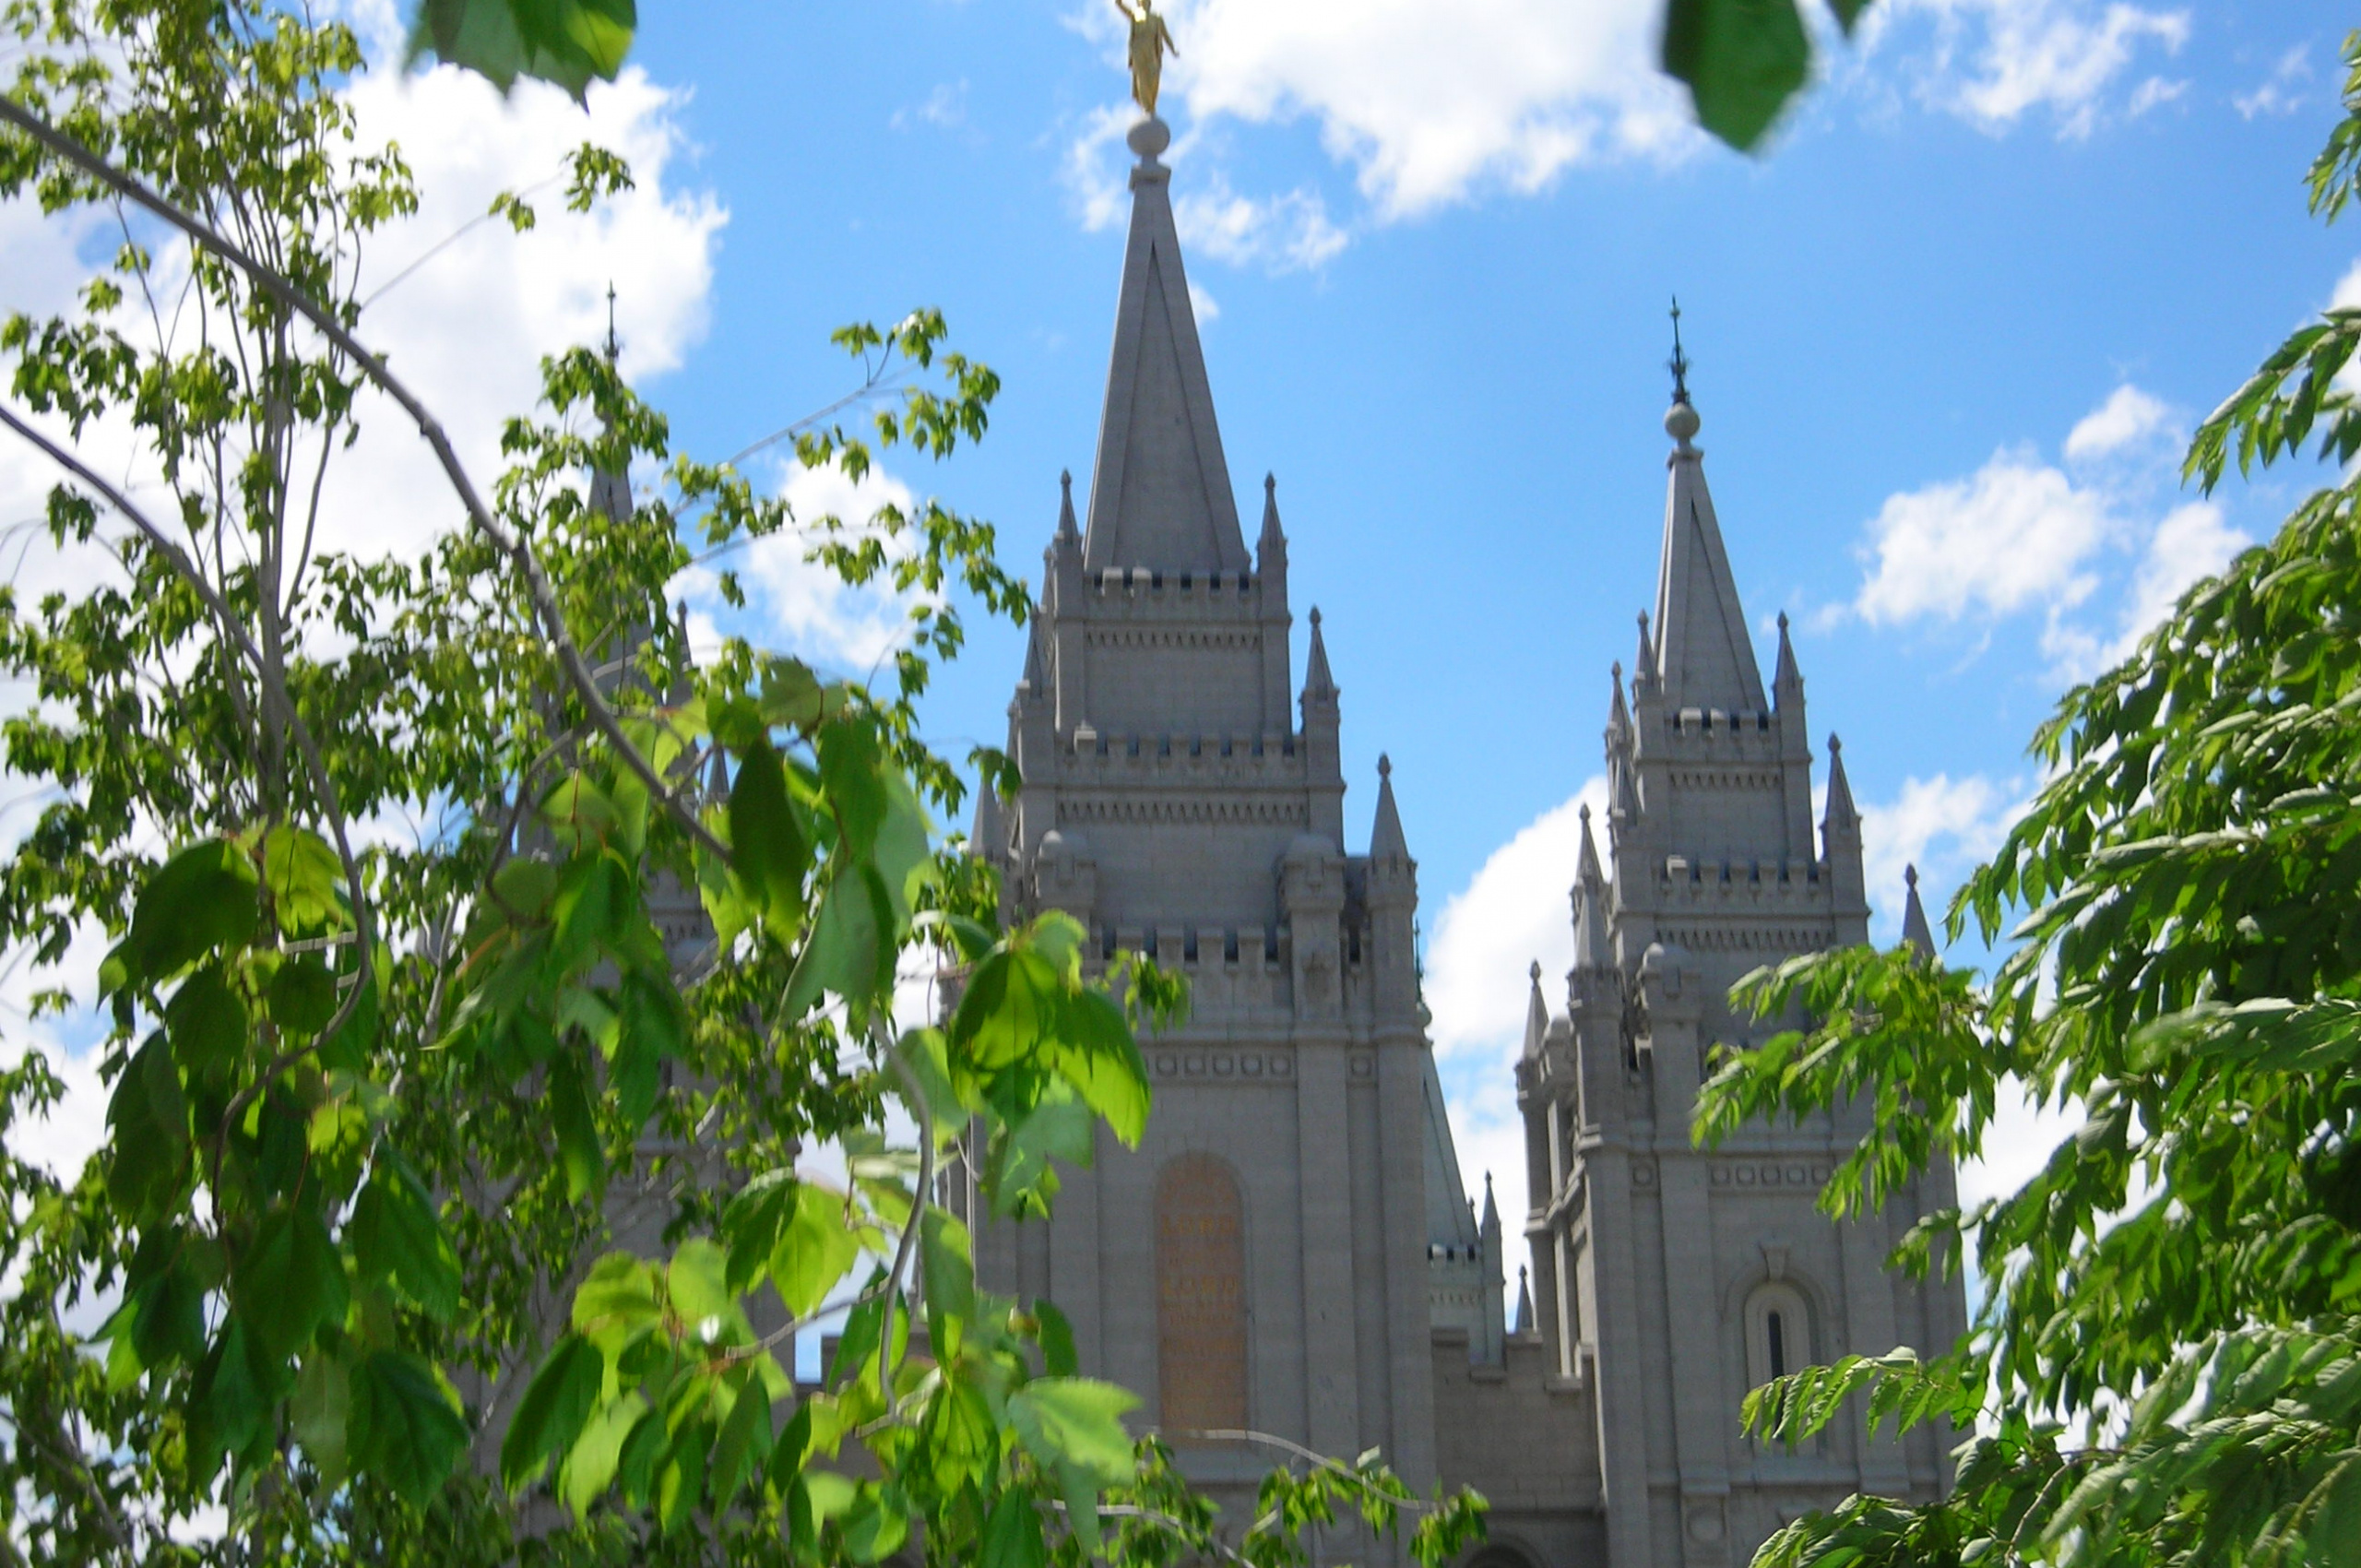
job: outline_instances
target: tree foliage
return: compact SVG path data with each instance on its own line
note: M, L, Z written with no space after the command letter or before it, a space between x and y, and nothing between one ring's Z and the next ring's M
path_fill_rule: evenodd
M2084 1122L2022 1190L1970 1212L1928 1216L1898 1259L1919 1273L1974 1253L1982 1301L1969 1340L1926 1360L1906 1350L1808 1371L1755 1392L1745 1417L1759 1434L1793 1441L1820 1429L1852 1397L1903 1426L1939 1416L1976 1433L1960 1451L1956 1493L1922 1508L1863 1497L1781 1531L1757 1561L1764 1565L1987 1562L2319 1565L2361 1563L2361 481L2350 469L2361 426L2342 379L2356 342L2353 312L2335 311L2293 335L2196 433L2186 472L2201 486L2313 449L2337 464L2336 481L2308 495L2273 539L2193 588L2123 664L2068 695L2033 744L2048 782L1952 908L1950 929L2015 944L1987 983L1910 951L1817 954L1750 977L1740 991L1767 1015L1793 1005L1818 1023L1728 1057L1706 1090L1699 1131L1719 1136L1749 1115L1805 1112L1870 1095L1878 1123L1828 1188L1831 1213L1879 1205L1929 1159L1978 1154L2012 1083L2047 1106L2080 1106ZM2346 115L2312 176L2313 208L2331 218L2343 207L2361 136L2361 34L2347 42Z
M1079 928L1057 916L1003 932L990 873L935 829L967 786L919 733L917 701L964 640L963 603L1022 620L1028 592L998 565L991 527L933 502L854 519L798 517L736 470L671 451L665 422L588 350L547 361L540 409L506 424L502 478L481 494L430 411L365 345L359 266L372 235L418 205L397 152L362 148L338 86L367 64L341 24L227 0L57 0L9 6L13 77L0 103L0 193L112 221L124 241L63 315L7 319L0 421L64 470L40 529L77 572L34 600L0 588L0 667L30 695L0 726L9 768L46 791L40 819L0 867L0 941L52 966L82 931L104 935L96 997L49 991L39 1007L101 1036L109 1141L71 1182L0 1146L0 1555L73 1562L879 1562L905 1546L1007 1568L1221 1556L1271 1568L1305 1560L1307 1529L1347 1515L1382 1533L1414 1515L1417 1555L1438 1562L1480 1526L1480 1499L1418 1500L1378 1462L1287 1454L1252 1519L1225 1522L1125 1420L1132 1396L1081 1375L1055 1304L995 1297L976 1284L964 1191L1011 1220L1037 1219L1104 1137L1136 1144L1150 1107L1135 1037L1183 1000L1151 965L1086 966ZM666 596L682 568L730 553L778 535L846 583L890 582L911 606L884 681L854 683L735 640L698 665ZM789 431L797 462L860 473L889 447L940 459L984 434L998 382L926 311L836 335L861 370L854 395ZM325 477L358 426L391 403L434 451L451 484L454 526L416 556L348 552ZM827 1385L799 1392L778 1353L824 1310L850 1305ZM0 1076L0 1132L53 1106L64 1088L39 1048ZM896 1025L896 983L941 968L962 981L941 1028ZM612 155L583 148L568 199L586 205L629 180ZM112 482L84 450L129 439L137 484ZM841 1182L796 1166L824 1138L846 1154ZM602 505L584 476L636 474L639 493ZM915 1147L887 1141L889 1101L918 1126ZM1006 788L1008 759L979 750L967 766Z

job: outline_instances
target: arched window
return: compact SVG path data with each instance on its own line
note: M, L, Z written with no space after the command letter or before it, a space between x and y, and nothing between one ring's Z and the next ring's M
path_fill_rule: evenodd
M1157 1251L1160 1421L1167 1430L1240 1429L1248 1426L1246 1324L1242 1204L1236 1181L1225 1164L1204 1154L1187 1154L1169 1162L1159 1174L1157 1200Z
M1748 1351L1748 1386L1752 1388L1815 1363L1817 1357L1810 1310L1803 1293L1788 1281L1773 1279L1760 1286L1748 1297L1744 1322Z

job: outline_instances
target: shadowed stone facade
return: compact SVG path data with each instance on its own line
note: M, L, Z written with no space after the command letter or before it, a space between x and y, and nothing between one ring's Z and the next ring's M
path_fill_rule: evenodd
M1314 610L1302 686L1292 680L1287 546L1269 477L1253 554L1245 546L1173 224L1161 123L1133 128L1133 210L1097 457L1083 519L1066 484L1009 728L1022 793L979 802L973 849L998 867L1011 919L1058 908L1087 928L1097 962L1142 949L1192 981L1190 1020L1145 1045L1157 1105L1138 1151L1101 1140L1092 1169L1069 1173L1052 1221L979 1228L977 1268L992 1288L1055 1301L1072 1321L1084 1367L1142 1393L1142 1423L1167 1431L1252 1428L1346 1457L1379 1446L1412 1486L1470 1483L1494 1503L1485 1568L1711 1568L1741 1562L1778 1523L1860 1490L1929 1496L1947 1482L1938 1435L1870 1443L1856 1424L1797 1455L1760 1452L1738 1434L1739 1399L1765 1377L1844 1352L1948 1343L1965 1319L1957 1289L1918 1289L1880 1267L1909 1217L1953 1200L1947 1170L1890 1215L1836 1227L1812 1208L1817 1189L1859 1127L1844 1115L1798 1129L1751 1127L1710 1156L1691 1150L1686 1130L1706 1050L1757 1027L1729 1016L1728 983L1764 961L1867 938L1859 824L1833 739L1825 814L1815 828L1802 682L1784 630L1766 696L1707 489L1685 386L1665 421L1673 438L1660 583L1629 683L1615 671L1605 741L1612 798L1603 858L1588 824L1572 881L1577 961L1555 1011L1535 967L1516 1091L1526 1120L1531 1209L1514 1327L1504 1321L1504 1229L1488 1187L1480 1218L1465 1196L1429 1042L1415 947L1416 875L1382 759L1371 842L1359 853L1343 843L1340 703ZM1182 1442L1183 1467L1233 1503L1271 1455L1230 1442Z

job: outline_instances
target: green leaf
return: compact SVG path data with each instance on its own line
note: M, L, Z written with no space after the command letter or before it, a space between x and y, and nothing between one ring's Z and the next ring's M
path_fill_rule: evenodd
M961 1332L975 1313L975 1287L971 1241L967 1227L947 1211L929 1204L920 1216L920 1253L924 1298L937 1357L946 1360L956 1354Z
M533 1377L518 1403L500 1451L501 1479L513 1494L540 1479L550 1462L573 1450L599 1399L606 1375L606 1359L597 1345L576 1333L564 1336Z
M723 1420L712 1452L707 1482L712 1505L718 1510L728 1507L744 1483L751 1462L771 1445L770 1401L759 1378L747 1372L730 1379L734 1397L728 1415Z
M196 843L172 856L148 881L138 897L129 934L118 949L131 983L153 985L212 952L241 947L251 941L258 925L257 877L252 861L235 843L216 838Z
M536 856L522 856L506 861L493 876L490 885L493 898L502 911L515 922L525 923L544 918L557 888L557 870L548 860Z
M568 1198L578 1201L601 1188L604 1176L602 1141L580 1068L571 1054L562 1054L551 1063L545 1081L545 1100L565 1173Z
M908 1519L904 1510L882 1489L869 1481L858 1482L851 1506L841 1520L840 1530L847 1556L856 1563L876 1563L896 1552L908 1537Z
M335 1357L316 1352L305 1358L290 1407L290 1421L297 1440L328 1488L339 1487L346 1474L350 1392L349 1368Z
M108 1122L113 1134L107 1176L108 1193L119 1207L146 1221L172 1210L186 1186L192 1165L192 1141L186 1100L166 1036L160 1032L151 1036L128 1063L111 1097Z
M824 693L813 672L798 659L774 659L764 664L758 708L764 724L777 728L789 728L807 732L819 723L824 710Z
M761 738L742 756L729 799L728 814L732 864L749 902L765 913L766 922L782 941L791 940L803 922L803 885L812 864L813 848L801 827L788 791L783 763L766 736Z
M636 25L635 0L421 0L408 48L409 65L429 54L486 77L505 93L519 76L552 81L581 102L592 79L613 81L629 50Z
M673 1311L687 1325L691 1336L709 1344L738 1342L750 1336L743 1331L743 1313L728 1282L728 1257L721 1247L707 1238L693 1238L677 1248L667 1271L667 1289Z
M647 1402L635 1391L626 1391L621 1398L604 1406L593 1414L562 1466L557 1487L568 1508L579 1518L587 1515L592 1504L615 1479L625 1443L648 1410Z
M791 976L785 1008L789 1017L799 1017L828 992L872 1010L889 1003L895 950L892 941L892 910L877 873L867 864L842 865L823 896L818 917Z
M635 1129L644 1126L653 1111L661 1088L661 1063L682 1057L687 1043L687 1023L678 992L635 970L625 977L621 987L620 1008L610 1081L626 1124Z
M1829 0L1830 6L1835 15L1844 32L1849 37L1855 32L1860 17L1869 10L1873 0Z
M769 1253L768 1266L773 1285L791 1315L801 1317L813 1312L859 1259L860 1248L842 1196L816 1184L800 1182L794 1196L794 1206Z
M317 1214L300 1201L276 1208L264 1218L247 1250L232 1267L233 1301L238 1316L245 1324L260 1353L281 1362L289 1360L310 1340L321 1323L342 1321L350 1297L343 1260Z
M1667 0L1661 58L1665 72L1689 85L1699 122L1707 130L1738 150L1752 150L1809 75L1809 41L1793 0Z
M374 1476L415 1507L424 1507L446 1479L466 1450L469 1433L457 1399L428 1362L408 1351L374 1350L363 1357L352 1372L349 1449L354 1470Z
M341 927L347 923L343 892L343 865L335 849L314 831L279 823L264 833L262 883L270 894L278 927L284 935L305 936Z
M1047 1377L1029 1382L1009 1397L1006 1415L1026 1450L1043 1466L1073 1465L1103 1486L1119 1485L1135 1473L1133 1443L1120 1418L1140 1403L1135 1396L1114 1384L1076 1377Z
M271 980L266 993L270 1017L287 1033L299 1038L312 1035L328 1024L338 1006L337 981L318 956L306 954L282 963Z
M850 714L824 724L813 742L825 797L842 835L840 851L858 861L870 858L890 807L889 786L874 725L867 718Z
M1012 1486L995 1501L981 1534L979 1568L1046 1568L1048 1555L1041 1521L1030 1493Z
M1072 1326L1065 1314L1050 1300L1043 1298L1034 1301L1033 1312L1039 1322L1039 1342L1043 1352L1045 1371L1052 1377L1074 1377L1078 1370L1078 1360Z
M596 1341L612 1357L634 1334L655 1324L661 1316L653 1265L629 1253L617 1252L599 1258L576 1291L571 1313L572 1327Z
M226 1078L244 1057L251 1042L251 1020L243 1001L228 983L219 964L208 963L196 969L182 983L165 1010L166 1026L172 1039L172 1054L193 1078L218 1083Z
M1145 1065L1122 1010L1110 999L1094 990L1068 993L1055 1016L1056 1035L1050 1051L1058 1070L1128 1147L1136 1147L1145 1131L1152 1099Z
M449 1323L459 1306L461 1277L456 1251L443 1229L431 1194L397 1150L382 1146L371 1176L357 1200L350 1228L361 1280L373 1287L390 1280L434 1321Z

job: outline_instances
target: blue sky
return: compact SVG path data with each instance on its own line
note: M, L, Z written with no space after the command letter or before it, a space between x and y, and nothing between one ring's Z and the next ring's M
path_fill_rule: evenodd
M1708 469L1757 641L1781 608L1793 616L1816 730L1843 733L1889 936L1905 858L1944 896L2031 785L2022 746L2058 693L2243 537L2263 536L2294 498L2295 475L2197 505L2176 482L2178 441L2287 330L2353 280L2355 240L2305 215L2300 177L2333 117L2343 7L2160 0L1885 0L1762 159L1742 158L1700 137L1649 61L1656 0L1173 0L1173 185L1228 459L1241 491L1275 470L1300 613L1317 602L1344 696L1350 834L1365 838L1380 750L1389 752L1422 887L1435 1031L1471 1171L1514 1172L1506 1074L1531 957L1562 968L1572 802L1597 773L1608 662L1629 655L1659 546L1668 297L1680 295ZM614 279L629 370L699 454L731 453L846 388L827 329L931 303L1006 383L987 441L937 469L899 465L869 494L924 492L998 522L1009 561L1031 570L1054 522L1059 469L1087 479L1120 261L1124 79L1110 0L883 0L828 6L646 1L632 71L581 111L531 88L505 101L446 71L355 89L366 131L399 139L428 189L424 211L375 247L388 279L511 188L535 186L587 133L633 157L641 188L588 219L550 212L530 236L475 228L372 305L364 325L432 393L484 472L497 420L530 398L532 355L597 335ZM748 563L752 613L733 619L692 581L700 619L846 667L873 659L891 608L841 597L777 552ZM452 520L412 449L366 444L354 457L344 537L396 545ZM981 625L930 709L938 741L1001 738L1018 635ZM0 267L14 307L38 308L71 285L71 236L0 208ZM399 28L386 0L355 0L383 58ZM0 456L0 503L43 481ZM806 478L802 501L861 499Z
M2292 496L2279 481L2192 510L2174 470L2182 434L2353 267L2355 242L2306 216L2300 178L2333 115L2343 13L2326 5L2126 6L2031 0L1895 6L1862 46L1834 50L1826 79L1763 159L1738 157L1685 129L1677 93L1645 70L1652 5L1220 3L1169 7L1182 53L1167 79L1175 190L1228 455L1240 487L1275 469L1301 610L1319 602L1344 697L1351 831L1365 833L1378 751L1389 752L1421 882L1440 1044L1472 1166L1509 1167L1505 1073L1528 957L1562 946L1572 799L1597 772L1608 661L1628 657L1659 546L1668 296L1680 294L1711 478L1750 616L1793 615L1816 729L1843 732L1890 927L1904 857L1944 896L2031 783L2022 747L2059 691L2243 535L2264 535ZM825 398L841 378L817 343L834 321L933 303L1007 384L984 447L910 483L998 521L1012 560L1029 568L1053 521L1059 468L1088 468L1120 258L1121 75L1108 6L888 0L834 9L647 7L639 59L654 80L694 89L672 113L694 151L676 175L725 203L706 338L650 388L692 445L727 450ZM1013 634L987 632L938 695L937 733L996 738L1021 650Z

